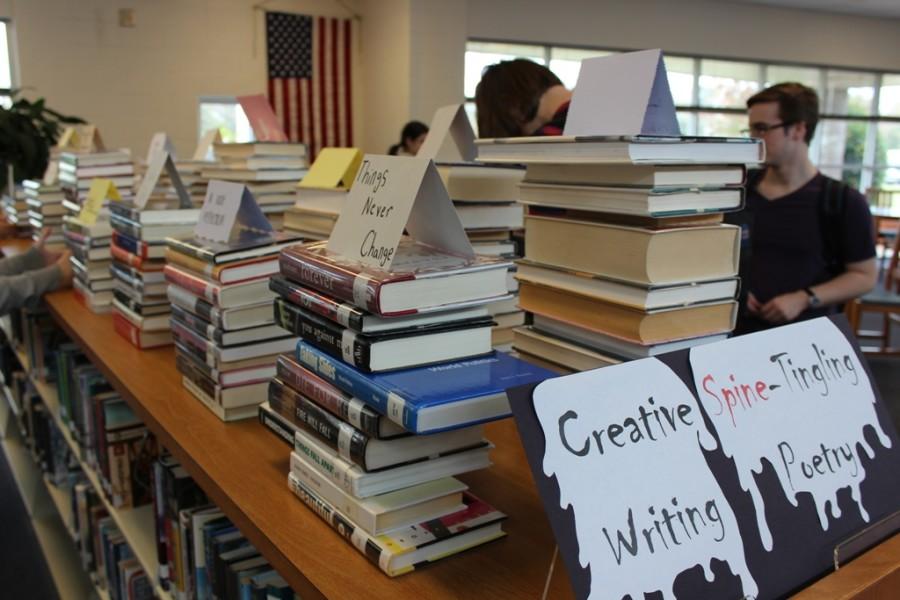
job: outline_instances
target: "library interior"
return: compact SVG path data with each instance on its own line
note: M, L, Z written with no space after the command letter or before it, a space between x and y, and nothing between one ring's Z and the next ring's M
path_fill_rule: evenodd
M123 600L441 599L894 598L900 593L900 5L895 0L417 0L0 0L0 598Z

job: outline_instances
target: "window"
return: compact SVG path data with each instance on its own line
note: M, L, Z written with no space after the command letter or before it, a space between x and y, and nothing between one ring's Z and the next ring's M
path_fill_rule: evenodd
M252 129L242 109L235 98L227 97L201 97L199 102L198 123L198 141L203 134L211 129L218 128L221 133L223 142L232 143L250 142L254 139Z
M809 65L779 64L747 60L725 60L716 58L673 54L664 57L670 87L676 107L676 115L683 135L737 136L747 126L746 101L752 94L772 84L785 81L796 81L815 89L819 95L821 117L810 151L811 158L826 175L842 179L864 191L870 187L900 188L900 73L884 73ZM475 126L474 91L484 68L500 60L522 57L547 65L571 89L576 83L581 61L586 58L613 54L622 50L503 43L488 41L469 41L467 45L465 71L466 111Z
M12 104L11 93L13 85L12 52L10 44L9 33L9 22L5 20L0 19L0 105L8 108Z

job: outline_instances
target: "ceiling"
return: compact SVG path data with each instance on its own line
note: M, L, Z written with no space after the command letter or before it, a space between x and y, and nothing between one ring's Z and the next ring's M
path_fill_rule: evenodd
M765 5L777 7L854 15L859 16L889 18L900 19L900 0L729 0L734 2Z

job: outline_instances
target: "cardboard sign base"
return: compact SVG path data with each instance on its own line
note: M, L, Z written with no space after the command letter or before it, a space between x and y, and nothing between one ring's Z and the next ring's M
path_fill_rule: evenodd
M900 532L900 510L877 522L837 545L834 550L834 568L837 570L868 550L878 545L888 538Z
M849 563L838 571L834 572L793 595L794 600L817 600L822 598L837 599L862 598L871 599L883 599L894 598L900 586L900 533L883 542Z

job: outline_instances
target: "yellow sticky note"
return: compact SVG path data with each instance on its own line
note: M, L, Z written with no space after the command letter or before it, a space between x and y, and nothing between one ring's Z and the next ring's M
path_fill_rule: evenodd
M315 161L304 178L299 182L298 187L303 188L332 189L349 189L362 161L362 152L356 148L324 148L319 153Z
M108 198L111 200L121 200L121 196L113 182L111 180L102 178L95 178L92 182L86 199L78 218L82 222L89 225L95 224L102 210L104 201Z

